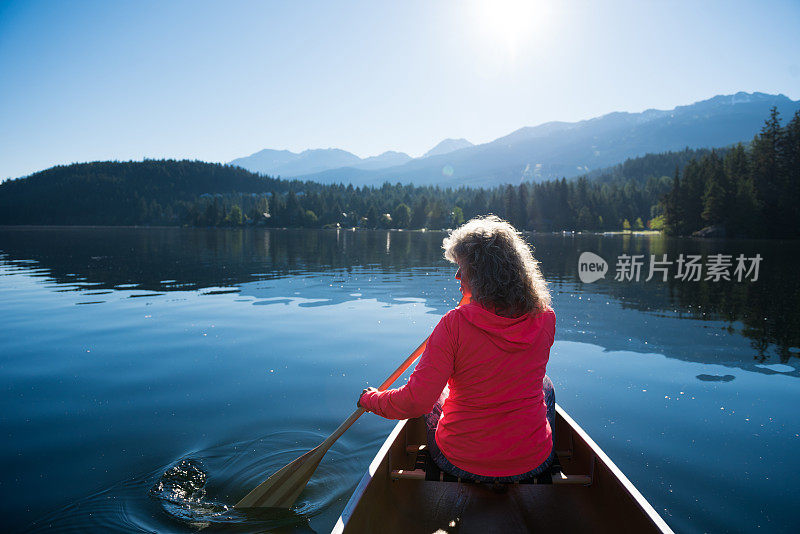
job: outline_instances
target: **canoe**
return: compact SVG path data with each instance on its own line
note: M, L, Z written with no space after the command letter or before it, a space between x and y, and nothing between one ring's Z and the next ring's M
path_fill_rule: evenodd
M555 445L557 460L550 474L522 483L498 485L481 484L444 477L425 454L425 425L422 418L399 421L380 449L341 514L332 532L337 533L474 533L500 532L506 534L521 532L593 532L672 533L671 529L641 494L600 448L558 405L556 411Z

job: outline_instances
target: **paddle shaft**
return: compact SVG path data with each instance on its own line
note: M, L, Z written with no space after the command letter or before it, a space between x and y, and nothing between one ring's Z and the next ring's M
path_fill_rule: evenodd
M411 354L378 388L379 391L384 391L396 381L424 351L430 337L429 335ZM366 410L360 406L318 447L326 452L333 444Z

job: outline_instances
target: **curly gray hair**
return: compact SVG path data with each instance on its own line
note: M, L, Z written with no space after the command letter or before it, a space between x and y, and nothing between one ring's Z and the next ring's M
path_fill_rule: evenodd
M544 311L550 307L551 301L550 293L539 267L539 263L534 259L530 248L521 235L510 223L494 215L472 219L452 232L443 241L444 257L452 262L458 264L466 278L474 301L500 315L517 316L527 313Z

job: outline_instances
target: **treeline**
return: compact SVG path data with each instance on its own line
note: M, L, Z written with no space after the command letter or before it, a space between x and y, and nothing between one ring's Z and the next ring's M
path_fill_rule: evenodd
M470 218L481 214L494 213L509 220L519 229L545 231L564 230L602 230L644 229L658 224L663 213L662 199L670 189L673 181L663 169L681 168L694 158L710 150L688 150L648 155L632 159L592 178L583 177L569 181L565 179L490 188L445 188L384 183L378 187L343 185L325 185L308 182L267 179L268 218L260 219L259 214L263 204L259 198L256 210L243 207L243 224L261 224L277 227L327 227L336 225L363 228L438 229L453 227ZM231 209L235 214L233 219L238 220L237 205L253 206L253 201L229 195L218 194L197 199L193 206L186 206L184 223L196 226L215 226L231 224Z
M783 129L775 111L749 150L741 146L719 151L688 149L630 159L620 165L569 181L565 179L488 188L446 188L393 184L360 187L278 179L252 173L239 167L194 161L148 160L141 162L98 162L54 167L27 177L0 184L0 224L65 225L263 226L320 228L336 226L370 228L437 229L453 227L474 216L493 212L507 219L520 229L542 231L576 230L665 229L675 234L686 234L710 224L723 224L733 235L796 235L798 196L798 115ZM670 178L666 169L675 169L677 174Z
M141 162L97 162L54 167L17 180L10 180L0 184L0 224L59 225L132 225L161 224L174 225L191 224L190 215L221 194L227 197L231 205L237 203L242 207L242 199L263 193L272 181L240 168L196 161L146 160Z
M653 217L660 215L660 200L673 184L670 178L656 174L666 159L675 167L687 159L685 152L643 156L624 163L639 169L636 179L616 174L602 175L595 179L559 180L503 186L490 189L422 187L388 183L378 187L358 187L278 179L258 175L237 167L196 161L148 160L141 162L98 162L54 167L27 177L0 183L0 224L59 225L117 225L224 226L260 225L278 227L321 227L338 225L351 227L378 228L436 229L452 227L473 216L492 212L507 218L521 229L545 231L566 229L615 230L625 227L644 228Z
M675 170L672 187L664 200L665 230L671 234L686 235L710 226L715 235L800 238L800 111L782 128L778 111L774 107L762 130L747 148L740 144L723 153L713 151L702 157L691 161L682 171Z
M533 184L510 185L491 189L421 187L385 184L381 187L324 186L300 192L290 189L284 193L273 191L270 195L270 212L269 225L292 227L322 227L335 224L368 228L435 229L454 227L476 215L495 213L507 219L520 229L545 231L568 229L620 229L627 220L642 227L652 214L651 208L669 188L669 179L654 179L642 187L635 184L596 184L582 178L573 182L562 180Z

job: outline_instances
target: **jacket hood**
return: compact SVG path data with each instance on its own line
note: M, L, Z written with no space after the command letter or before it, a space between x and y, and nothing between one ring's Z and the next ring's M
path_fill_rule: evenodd
M515 318L504 317L495 314L476 303L473 302L458 308L465 320L487 334L493 343L506 352L515 352L530 348L547 328L545 317L553 314L552 310L534 315L528 314Z

